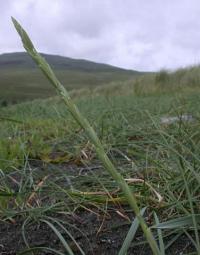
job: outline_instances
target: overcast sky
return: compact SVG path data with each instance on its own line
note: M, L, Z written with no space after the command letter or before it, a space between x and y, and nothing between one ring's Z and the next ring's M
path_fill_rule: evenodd
M200 63L200 0L5 0L1 0L0 5L1 14L0 17L0 53L19 51L23 51L22 45L17 35L9 17L14 16L22 25L29 34L38 50L45 53L62 55L74 58L81 58L110 64L126 68L140 70L158 70L162 68L166 68L171 69Z

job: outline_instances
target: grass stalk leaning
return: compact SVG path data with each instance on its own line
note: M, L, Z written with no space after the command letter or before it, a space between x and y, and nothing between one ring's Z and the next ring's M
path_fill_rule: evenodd
M88 137L95 148L97 155L101 161L105 168L113 178L116 181L126 197L126 198L138 219L138 220L146 238L151 248L153 253L157 255L161 253L151 231L146 224L144 219L141 214L135 197L128 185L121 175L116 169L111 161L106 154L102 145L94 130L89 123L86 118L83 117L78 109L71 99L68 93L64 87L59 81L51 68L45 60L36 50L25 30L21 26L13 17L12 19L14 25L22 40L24 47L28 53L36 63L54 87L68 108L69 111L82 128L86 131Z

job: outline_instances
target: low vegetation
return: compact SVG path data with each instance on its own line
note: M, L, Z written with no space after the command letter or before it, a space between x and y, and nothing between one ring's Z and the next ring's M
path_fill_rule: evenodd
M123 183L120 187L106 170L107 166L95 151L96 146L84 126L70 115L70 111L59 97L39 99L10 106L2 105L0 120L0 210L1 226L0 237L2 244L1 251L9 253L14 241L14 231L19 234L15 250L22 253L26 252L60 254L151 254L149 244L154 254L199 254L199 189L200 133L199 128L200 108L198 104L200 87L198 80L198 66L172 72L162 71L156 74L148 74L133 81L113 83L108 86L72 91L70 94L77 106L92 125L102 145L101 153L105 152L127 184L140 209L140 213L131 210L129 206L131 200L123 189ZM151 230L145 239L145 227L140 228L141 218L148 226L147 231ZM175 121L162 123L162 118L174 118ZM8 236L5 240L5 229L7 229Z
M0 103L5 101L9 104L14 104L25 101L29 101L38 98L46 98L50 96L54 96L55 92L47 80L38 69L27 53L21 52L18 53L0 54ZM68 90L74 90L86 88L93 89L98 86L100 87L104 84L116 81L127 81L143 74L142 72L127 70L108 65L96 63L90 61L74 59L53 55L42 54L49 63L54 69L57 76L65 85Z

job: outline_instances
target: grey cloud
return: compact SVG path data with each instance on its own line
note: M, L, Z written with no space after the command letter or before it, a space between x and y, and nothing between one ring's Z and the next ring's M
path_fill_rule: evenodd
M16 17L29 33L37 48L41 51L52 54L58 54L78 58L84 58L99 62L103 62L127 68L142 70L157 70L161 68L172 68L199 63L200 59L199 40L200 42L200 21L199 17L200 9L200 2L197 0L165 0L167 1L155 0L150 1L144 0L77 0L56 0L52 1L48 0L9 0L0 2L0 7L2 11L0 18L0 53L24 50L10 20L10 16Z

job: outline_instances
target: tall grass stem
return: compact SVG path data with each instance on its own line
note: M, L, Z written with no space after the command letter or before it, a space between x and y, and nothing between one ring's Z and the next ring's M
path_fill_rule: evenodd
M24 47L28 53L36 63L54 87L68 108L68 109L74 118L79 124L86 132L92 144L94 145L97 155L106 169L117 183L123 192L126 198L134 212L138 220L146 238L151 248L153 253L157 255L161 253L160 252L158 246L151 231L148 227L144 219L141 214L134 194L130 189L128 185L121 175L116 169L111 161L108 157L98 137L94 130L89 123L87 119L83 117L77 107L73 102L68 93L64 87L59 81L51 68L44 58L37 52L27 33L16 20L12 18L13 23L16 29L22 40Z

